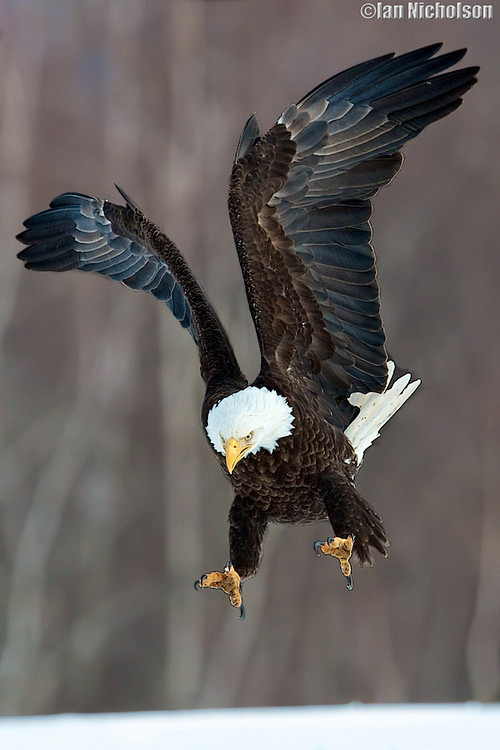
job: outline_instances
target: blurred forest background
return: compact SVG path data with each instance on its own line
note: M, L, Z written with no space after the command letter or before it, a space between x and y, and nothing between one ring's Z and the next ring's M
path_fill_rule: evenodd
M498 237L499 29L498 21L363 21L357 0L0 0L0 162L1 511L0 524L0 712L4 714L377 701L500 700L500 545ZM354 63L390 51L403 52L442 39L448 49L469 46L465 64L482 64L480 80L458 111L406 146L407 162L395 183L376 199L374 224L384 316L391 353L424 383L367 455L359 486L384 518L392 543L389 557L366 571L355 570L355 591L348 593L335 563L315 558L312 541L328 534L328 526L271 529L259 575L245 586L247 620L242 624L221 594L193 592L192 582L204 571L219 567L227 558L227 513L232 496L199 428L199 408L203 394L193 342L159 301L89 274L29 274L15 257L22 220L68 189L116 199L115 180L179 244L219 311L249 377L257 374L258 355L226 211L227 183L235 147L246 117L255 110L266 130L284 108L322 80Z

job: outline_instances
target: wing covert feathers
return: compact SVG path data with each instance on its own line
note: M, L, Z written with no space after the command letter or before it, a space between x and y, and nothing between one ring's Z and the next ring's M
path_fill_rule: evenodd
M464 49L436 56L442 44L435 44L397 57L386 55L350 68L319 85L298 103L285 110L274 127L251 146L248 134L242 139L230 186L230 213L249 300L264 358L306 378L309 390L319 390L332 422L344 427L356 414L346 397L352 392L382 392L388 381L387 356L373 249L371 245L371 198L396 175L402 164L401 148L429 124L449 114L461 104L461 97L476 81L476 66L443 73L465 55Z

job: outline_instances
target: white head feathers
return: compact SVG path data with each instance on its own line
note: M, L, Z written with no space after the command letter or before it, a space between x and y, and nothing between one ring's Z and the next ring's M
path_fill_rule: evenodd
M293 429L294 416L291 408L285 398L274 391L254 386L250 386L222 400L211 409L208 415L206 431L211 442L217 451L224 454L224 443L231 438L241 440L252 434L250 453L255 453L262 448L271 452L276 448L278 439L290 435Z

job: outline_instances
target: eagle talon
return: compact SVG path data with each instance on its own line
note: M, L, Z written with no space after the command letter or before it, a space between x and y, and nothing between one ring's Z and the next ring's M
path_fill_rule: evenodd
M203 575L195 582L194 586L197 591L206 588L220 589L229 597L231 605L240 609L240 614L239 619L244 619L245 613L242 601L241 588L241 580L230 560L222 572L215 571Z
M323 544L324 543L320 540L318 540L314 542L314 549L316 554L318 558L321 557L321 548Z
M350 535L346 538L334 537L336 538L329 537L325 543L319 541L315 542L314 547L317 554L320 550L323 554L333 556L339 559L342 574L348 579L347 586L348 590L352 590L353 586L353 580L351 572L350 558L352 554L354 543L354 536Z
M207 574L203 574L200 578L195 580L194 585L195 590L199 592L201 592L201 591L203 587L203 582Z

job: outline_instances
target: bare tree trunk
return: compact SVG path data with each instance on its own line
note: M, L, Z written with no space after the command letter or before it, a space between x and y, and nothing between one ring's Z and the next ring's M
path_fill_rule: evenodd
M35 496L32 508L8 561L10 581L6 590L4 643L0 663L0 704L4 713L20 713L23 709L26 685L31 676L32 662L38 646L41 611L44 568L38 569L38 565L44 563L48 549L44 540L37 539L41 524L45 524L43 505L51 500L43 488L48 489L54 476L49 465L39 484L40 494ZM0 161L6 177L0 193L0 224L12 242L20 224L20 208L29 204L29 172L31 149L33 145L32 114L19 72L9 60L3 60L5 67L1 97L2 126L0 140ZM3 258L0 279L0 344L3 344L6 330L12 319L18 296L18 282L21 269L12 252ZM34 31L33 49L38 58L35 66L40 75L45 43L45 30L42 24ZM8 449L4 435L0 435L0 444L4 450ZM2 530L2 535L12 533L12 528ZM39 576L33 585L31 575ZM56 512L56 527L60 519Z
M202 526L202 505L205 493L200 472L200 457L199 414L201 393L199 372L192 343L184 332L172 336L172 321L167 319L168 311L159 306L161 354L161 381L165 444L165 492L166 558L168 590L165 679L165 697L167 705L172 708L194 705L199 688L203 657L200 603L190 583L201 573L203 541ZM183 4L171 3L166 14L168 53L168 69L161 73L164 83L162 95L169 101L170 124L165 145L165 169L159 173L160 194L165 195L166 225L184 229L183 247L197 248L201 229L194 220L193 203L199 197L203 182L203 146L198 116L203 107L204 58L204 5L197 3Z
M466 652L468 670L473 689L473 695L476 700L489 701L500 700L500 649L498 639L498 625L500 621L500 554L498 541L500 537L500 507L497 489L500 482L498 455L496 448L500 442L497 427L492 425L484 433L482 532L481 536L479 578L474 616L469 633ZM488 425L488 421L485 417L484 425Z

